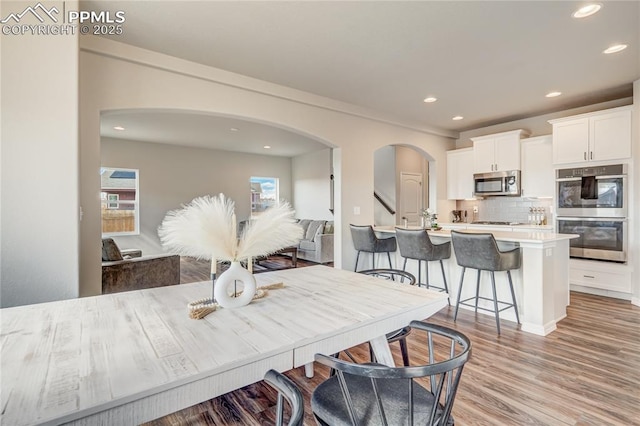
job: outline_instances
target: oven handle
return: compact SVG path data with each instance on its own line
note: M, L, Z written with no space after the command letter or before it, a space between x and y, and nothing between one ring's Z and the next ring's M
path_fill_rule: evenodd
M627 175L602 175L600 176L594 176L596 180L609 179L616 179L620 178L625 179L627 178ZM582 177L569 177L567 178L557 178L556 181L559 182L577 181L581 181ZM587 177L592 177L590 176L584 176Z
M612 218L604 217L600 218L586 217L557 217L557 221L582 221L593 222L597 221L602 222L627 222L627 218Z

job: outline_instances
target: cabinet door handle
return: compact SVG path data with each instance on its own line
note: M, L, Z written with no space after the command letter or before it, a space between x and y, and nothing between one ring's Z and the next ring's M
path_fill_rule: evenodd
M590 158L592 161L593 157L593 151L591 151L590 154Z
M583 152L583 157L585 161L587 158L587 153L585 152Z
M595 279L595 276L585 275L583 275L584 278L588 278Z

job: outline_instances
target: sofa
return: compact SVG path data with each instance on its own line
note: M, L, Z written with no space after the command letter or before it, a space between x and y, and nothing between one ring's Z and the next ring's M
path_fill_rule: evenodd
M298 250L297 254L298 258L322 264L326 263L333 262L334 258L334 242L333 221L304 219L297 221L303 229L303 237L297 245Z
M168 254L141 256L141 252L133 250L125 250L121 251L112 238L103 238L102 243L102 293L104 294L157 287L180 284L180 256Z

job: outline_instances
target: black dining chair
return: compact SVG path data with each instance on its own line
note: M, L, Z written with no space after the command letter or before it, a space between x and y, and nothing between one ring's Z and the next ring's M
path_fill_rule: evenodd
M396 251L397 246L395 237L378 238L375 233L371 225L365 225L363 226L350 224L350 228L354 246L357 251L356 263L354 269L356 272L361 251L371 253L373 257L372 262L373 269L375 269L375 257L377 253L387 253L389 264L389 268L393 268L390 253Z
M284 375L274 370L268 370L264 377L264 381L278 391L278 395L276 411L276 426L284 426L285 408L284 400L287 401L290 407L290 414L287 426L302 426L304 418L304 400L301 392L294 382Z
M323 382L312 392L311 405L314 417L319 425L450 425L454 423L451 414L464 366L471 354L471 342L464 334L449 328L414 320L410 325L426 346L427 360L425 364L406 367L391 367L375 363L363 364L355 364L317 353L315 361L336 370L336 374Z
M367 270L359 271L359 273L372 276L391 281L403 283L410 285L416 285L416 280L415 276L408 272L394 269L371 269ZM409 326L386 334L387 341L389 344L397 342L399 343L404 366L408 366L410 362L408 348L406 340L407 336L411 333L411 327ZM369 345L370 356L371 362L375 361L375 357L371 345Z

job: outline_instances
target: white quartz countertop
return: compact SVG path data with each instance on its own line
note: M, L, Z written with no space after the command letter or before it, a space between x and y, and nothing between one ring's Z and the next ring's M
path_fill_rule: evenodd
M529 232L507 231L485 231L481 229L467 229L463 232L474 233L483 233L488 232L492 233L497 241L523 243L544 243L579 238L579 235L573 234L564 234L545 232ZM438 231L428 230L430 236L449 238L451 237L451 230L442 229ZM374 231L382 233L395 233L395 226L374 226ZM398 227L405 229L421 229L420 227L414 226L410 226L406 228Z

